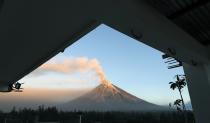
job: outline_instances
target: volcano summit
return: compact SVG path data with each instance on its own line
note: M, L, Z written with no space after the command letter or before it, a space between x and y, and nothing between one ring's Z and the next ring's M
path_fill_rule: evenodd
M86 111L149 111L166 110L166 108L161 106L156 105L143 100L130 94L114 85L110 83L102 83L95 88L89 92L78 98L73 100L66 103L61 106L61 109L65 111L77 110Z

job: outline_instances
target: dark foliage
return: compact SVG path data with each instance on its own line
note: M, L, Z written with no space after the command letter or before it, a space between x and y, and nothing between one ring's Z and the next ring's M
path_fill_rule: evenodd
M50 107L44 108L44 106L38 106L40 107L36 110L28 109L22 109L17 111L14 107L11 112L7 113L0 112L0 123L4 123L6 118L7 119L7 123L34 123L35 119L38 117L39 121L43 121L41 122L48 121L58 121L61 123L78 123L79 121L79 115L83 116L82 117L82 122L85 123L183 123L186 121L184 116L187 116L187 123L194 123L194 117L192 112L191 111L181 112L174 111L154 112L93 112L95 111L89 112L73 111L69 112L65 112L59 111L54 107Z
M182 94L182 90L186 85L186 80L185 75L176 75L175 78L176 76L176 81L174 82L169 82L170 86L170 88L174 90L177 89L178 89L180 96L181 99L178 99L174 101L174 106L176 106L176 108L178 111L185 110L186 110L183 97ZM181 107L181 102L182 104L182 110ZM168 105L171 107L171 104Z

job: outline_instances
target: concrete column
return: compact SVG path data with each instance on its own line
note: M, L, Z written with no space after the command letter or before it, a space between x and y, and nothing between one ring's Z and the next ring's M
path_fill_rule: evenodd
M209 107L210 103L210 67L210 63L206 65L201 65L201 64L194 66L187 64L184 63L183 65L185 74L186 74L188 85L190 95L193 109L195 115L196 123L210 123L210 111Z
M206 65L204 65L205 67L205 69L207 73L209 81L209 85L210 83L210 64Z

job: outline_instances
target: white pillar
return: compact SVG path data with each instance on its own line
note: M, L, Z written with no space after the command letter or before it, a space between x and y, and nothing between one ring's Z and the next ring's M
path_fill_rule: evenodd
M209 110L210 100L210 62L208 65L200 64L199 64L195 66L187 64L184 63L183 65L185 73L187 78L188 86L192 104L194 114L195 114L196 123L210 123L210 108Z

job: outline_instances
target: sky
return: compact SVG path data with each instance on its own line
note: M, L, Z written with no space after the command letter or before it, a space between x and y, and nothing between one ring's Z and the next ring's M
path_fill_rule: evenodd
M177 74L184 74L182 66L178 68L172 69L167 69L167 65L162 58L163 53L144 44L121 33L103 24L102 24L67 48L66 48L64 52L58 54L50 60L36 70L24 77L19 81L24 83L23 86L26 90L30 90L30 88L45 89L68 90L76 90L74 89L86 90L93 88L100 84L101 78L103 78L109 81L113 84L130 93L140 98L155 104L163 105L167 105L171 102L180 97L178 91L174 91L169 88L169 82L175 80L174 76ZM189 94L187 88L183 90L183 95L186 102L190 101Z

